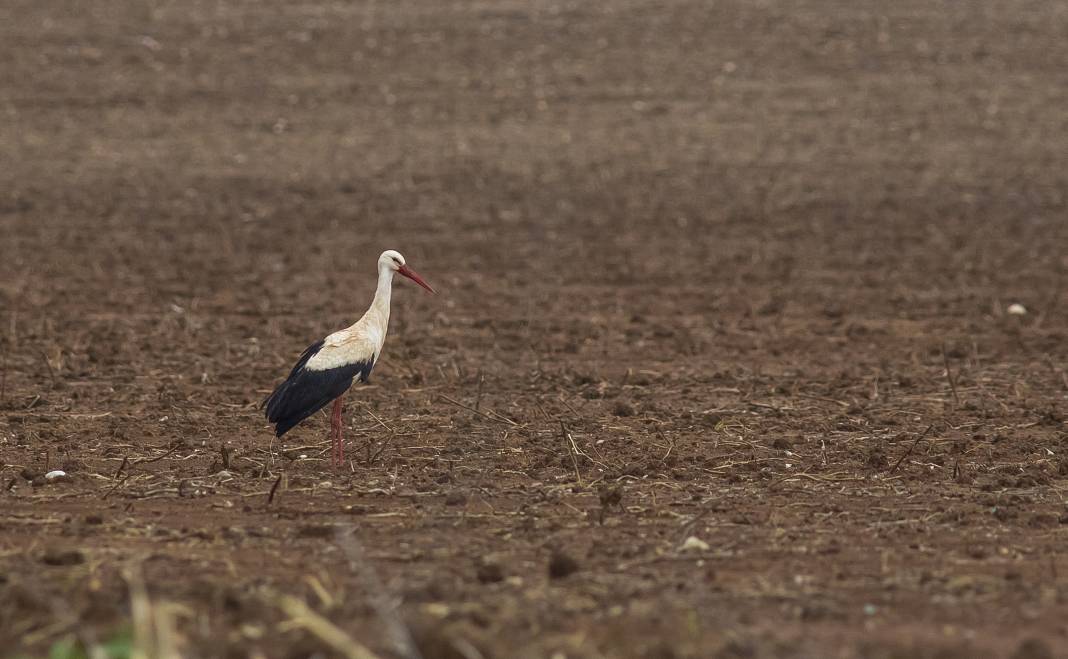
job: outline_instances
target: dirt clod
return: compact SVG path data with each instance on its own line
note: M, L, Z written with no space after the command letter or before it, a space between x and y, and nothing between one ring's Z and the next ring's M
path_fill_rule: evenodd
M1056 656L1048 643L1043 640L1035 638L1028 638L1020 643L1009 659L1052 659Z
M60 549L54 548L45 550L40 559L42 563L52 566L65 566L78 565L85 562L85 555L81 550L73 549Z
M568 577L579 571L580 567L577 561L568 554L560 550L554 550L550 556L548 564L548 573L550 578L555 579L560 579Z
M299 528L297 535L302 538L330 538L334 537L336 533L336 529L333 525L321 524L309 524Z
M479 564L476 568L476 576L479 582L484 584L501 582L505 577L503 567L498 563L494 561L486 561Z

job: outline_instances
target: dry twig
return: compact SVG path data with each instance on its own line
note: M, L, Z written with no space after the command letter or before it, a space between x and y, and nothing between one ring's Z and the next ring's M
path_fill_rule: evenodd
M267 506L271 505L275 497L277 491L282 482L284 472L280 473L275 482L272 486L269 492L267 500Z
M351 568L363 583L364 589L369 595L371 606L385 625L396 652L405 659L423 659L409 629L397 613L397 600L391 597L387 588L377 577L374 571L368 568L364 554L354 535L354 530L350 527L343 533L339 527L337 534L337 542L342 548L349 560Z
M380 659L379 655L374 654L371 650L310 608L307 604L298 598L286 595L273 595L272 599L274 604L291 618L291 623L306 630L318 638L340 655L348 659Z
M932 423L919 435L906 452L887 472L888 475L893 474L904 461L906 459L910 456L915 448L922 439L927 436L927 435L933 427Z
M560 423L561 433L570 456L575 474L576 480L581 487L582 484L582 479L576 456L577 448L571 435L568 431L562 420Z
M505 423L512 426L520 425L514 421L503 416L495 412L490 413L486 413L458 401L444 394L439 394L438 397L442 400L461 408L472 412L487 419L501 423Z
M956 407L960 407L960 401L956 385L955 379L952 373L944 343L942 346L942 355L947 379L949 383Z

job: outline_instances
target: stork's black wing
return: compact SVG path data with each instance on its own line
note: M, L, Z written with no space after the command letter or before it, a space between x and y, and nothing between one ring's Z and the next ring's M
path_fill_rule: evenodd
M373 366L373 362L363 361L323 370L309 370L306 363L323 347L323 341L319 341L304 351L288 377L263 401L268 421L275 425L276 436L280 437L301 422L347 391L355 379L366 380Z

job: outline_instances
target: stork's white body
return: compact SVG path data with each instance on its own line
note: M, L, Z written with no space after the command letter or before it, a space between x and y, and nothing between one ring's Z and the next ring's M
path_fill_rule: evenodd
M337 466L343 458L343 444L341 438L341 405L342 397L355 380L366 381L381 354L388 327L393 276L396 271L411 279L431 292L435 292L422 278L407 267L402 256L395 251L387 250L378 259L378 285L371 305L359 320L349 327L333 333L305 350L285 381L280 384L264 402L267 419L275 425L276 435L280 437L302 421L333 401L334 462Z
M360 319L349 327L330 334L323 341L323 345L316 354L309 359L304 368L313 371L323 371L355 363L368 362L373 366L381 354L388 329L393 270L380 266L378 285L372 304Z

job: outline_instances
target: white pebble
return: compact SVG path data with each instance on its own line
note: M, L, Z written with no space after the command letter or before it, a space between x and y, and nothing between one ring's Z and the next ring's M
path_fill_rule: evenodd
M708 544L695 536L689 536L680 547L680 551L706 551L710 548Z
M1022 304L1018 303L1014 303L1009 305L1007 309L1007 313L1011 315L1025 315L1028 313L1026 308Z
M54 470L46 473L44 477L46 481L53 481L59 479L63 479L67 477L66 471L58 470Z

